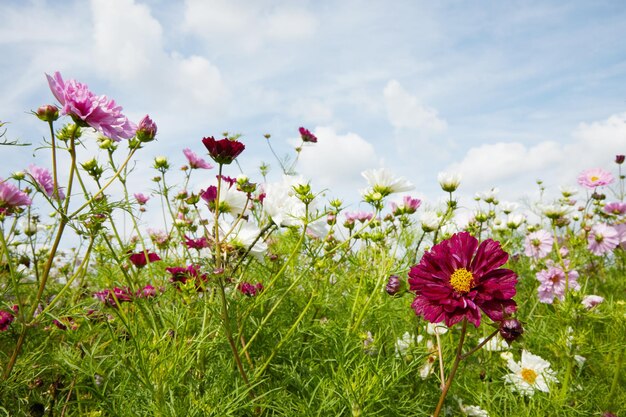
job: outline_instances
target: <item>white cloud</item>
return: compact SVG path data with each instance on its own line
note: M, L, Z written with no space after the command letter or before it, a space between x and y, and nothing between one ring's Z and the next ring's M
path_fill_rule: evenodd
M325 124L331 121L333 117L333 110L325 103L316 99L296 99L295 101L290 107L288 111L294 117L298 118L304 122L314 124Z
M446 121L440 118L436 110L421 104L415 96L409 94L400 84L397 80L390 80L385 87L383 92L387 112L389 120L396 129L401 129L403 128L424 130L432 132L441 132L445 130L447 126Z
M254 2L223 0L186 0L183 25L185 29L211 42L220 39L221 44L224 40L232 41L246 50L253 51L271 41L291 42L309 38L315 33L317 26L317 21L314 15L306 10L294 7L290 2L280 2L271 6L266 5L261 2Z
M344 196L343 190L347 193L356 193L358 189L364 187L364 182L361 176L361 172L367 169L375 168L379 165L376 151L372 145L356 133L339 134L331 127L317 127L314 132L318 139L318 143L306 146L302 150L297 168L298 172L307 178L311 178L317 187L330 188L335 195Z

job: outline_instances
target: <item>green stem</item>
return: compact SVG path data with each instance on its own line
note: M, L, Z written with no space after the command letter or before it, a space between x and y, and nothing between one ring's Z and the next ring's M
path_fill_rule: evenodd
M464 342L467 329L467 320L465 317L462 322L462 328L458 346L456 352L455 360L445 385L442 392L438 403L434 412L433 417L437 417L440 415L443 405L445 399L455 375L458 369L460 362L463 358L462 349Z

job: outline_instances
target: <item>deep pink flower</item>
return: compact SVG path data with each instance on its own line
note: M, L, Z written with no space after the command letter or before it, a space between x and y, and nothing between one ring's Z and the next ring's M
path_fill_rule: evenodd
M246 282L244 282L239 284L238 288L240 292L241 292L245 295L251 297L255 296L262 291L264 287L261 283L258 283L254 285L250 283Z
M5 310L0 310L0 331L6 331L10 325L14 320L14 316L12 313Z
M576 290L580 289L580 285L577 281L579 275L577 271L567 271L567 281L566 279L566 272L561 268L554 265L549 265L547 269L537 272L536 277L541 283L538 289L538 293L539 301L543 303L552 304L555 298L563 301L565 297L566 281L567 282L568 290Z
M45 168L36 166L31 164L27 171L34 179L41 188L49 197L54 198L54 185L52 176L50 172ZM61 188L58 188L59 199L64 199L65 197L64 193Z
M152 263L153 262L159 261L162 259L155 253L151 252L147 252L147 258L146 256L146 252L139 252L130 254L129 259L137 268L141 268L145 266L148 262Z
M182 284L182 285L186 284L189 279L195 281L195 286L198 292L204 289L205 284L208 280L207 274L200 274L199 266L194 265L190 265L186 267L169 267L165 269L171 274L170 282L178 285Z
M584 187L589 189L593 189L599 186L603 186L608 185L614 182L614 178L611 173L600 168L592 168L584 171L579 175L577 180L580 185Z
M185 235L184 237L185 239L185 244L188 248L200 250L201 249L209 247L208 240L206 237L201 237L197 239L192 239Z
M77 123L92 127L100 132L105 136L115 141L132 138L136 131L136 126L121 113L122 107L116 105L115 100L109 100L105 95L97 96L89 90L88 86L73 79L65 82L59 72L55 72L52 76L46 74L51 91L62 106L61 113L65 115L70 115Z
M214 202L217 197L217 187L212 185L207 188L208 189L200 191L200 196L204 201L210 205Z
M157 290L151 284L147 284L147 285L137 291L137 297L142 298L152 298L156 296L157 294Z
M134 196L136 200L140 205L144 205L149 201L150 197L145 195L141 193L135 193Z
M465 318L478 327L481 320L480 309L493 321L500 321L514 312L518 306L512 298L516 293L517 275L510 269L498 268L507 262L508 254L501 249L500 243L489 239L479 244L477 239L466 232L461 232L442 242L433 246L431 250L424 254L419 264L412 267L409 273L410 290L417 294L412 304L415 313L422 316L431 323L445 322L446 326L450 327Z
M185 148L183 152L189 163L190 169L211 169L214 167L189 149Z
M524 251L525 255L536 259L541 259L548 255L551 251L553 246L554 240L553 236L548 232L542 229L531 233L525 239Z
M102 291L96 292L93 295L93 297L107 305L114 307L118 306L117 302L121 303L124 302L128 302L132 301L131 291L127 288L123 288L115 287L112 292L109 288Z
M619 165L623 164L625 160L625 155L621 154L617 154L615 158L615 163Z
M307 129L303 127L300 127L299 130L300 135L303 142L317 143L318 138Z
M626 212L626 202L610 202L612 203L608 203L603 207L603 211L608 214L619 215L624 215Z
M152 141L155 137L157 133L157 126L155 122L147 115L142 118L137 126L136 135L138 140L142 142L148 142Z
M411 214L415 213L421 204L421 200L413 198L409 196L404 196L401 203L391 202L390 205L392 213L397 216L404 214Z
M601 223L593 225L588 236L588 249L596 255L601 255L610 252L620 244L620 237L617 230L614 227Z
M230 164L245 149L245 145L238 141L225 138L220 140L216 140L212 137L206 137L201 140L209 152L209 154L214 161L219 164Z
M29 206L33 203L28 195L20 190L14 185L0 178L0 214L6 213L10 214L15 208L22 206Z

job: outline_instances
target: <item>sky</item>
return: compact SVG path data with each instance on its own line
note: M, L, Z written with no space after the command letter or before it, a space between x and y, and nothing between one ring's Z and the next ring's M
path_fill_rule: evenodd
M459 192L468 202L475 193L499 187L501 200L515 201L537 196L536 179L542 179L548 192L558 193L559 186L574 186L579 171L593 166L614 170L614 156L626 151L626 2L620 1L385 1L89 0L3 0L0 33L0 120L8 123L7 138L34 144L29 148L0 147L3 178L33 162L50 166L48 152L34 149L47 136L47 126L29 113L40 105L55 102L44 76L56 71L87 84L93 92L113 98L135 123L148 113L158 125L158 139L141 150L130 187L132 192L146 192L155 173L150 167L153 157L166 154L174 167L184 164L183 147L206 155L201 138L229 132L241 134L247 150L239 158L241 169L254 181L260 181L259 164L270 163L272 179L280 178L280 169L263 136L268 132L277 155L293 154L301 125L316 133L319 143L302 148L297 171L312 182L315 191L327 190L327 198L343 198L356 210L360 191L367 185L360 172L383 166L416 185L413 195L434 203L444 196L437 183L438 172L460 172L463 178ZM211 180L212 172L203 172L197 186ZM79 157L88 160L94 150L88 146ZM225 174L236 176L240 170L233 164Z

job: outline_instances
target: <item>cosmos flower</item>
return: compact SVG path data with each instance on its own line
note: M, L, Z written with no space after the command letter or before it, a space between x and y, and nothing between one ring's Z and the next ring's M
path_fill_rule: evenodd
M366 194L370 192L376 193L380 193L382 197L384 197L393 193L408 191L412 190L415 187L410 182L403 178L394 176L390 171L384 168L373 169L362 172L362 176L366 179L370 187L370 189L364 191L362 194Z
M203 249L209 247L208 239L206 237L202 237L195 239L191 238L186 235L184 236L185 240L185 244L188 248L192 249L196 249L198 250Z
M29 196L14 185L0 178L0 214L6 213L10 214L15 208L22 206L29 206L33 203Z
M135 267L140 268L144 267L148 262L152 263L153 262L159 261L162 259L155 253L151 252L147 252L147 258L146 256L146 252L138 252L130 254L129 259L130 261Z
M258 283L254 285L250 283L246 282L243 282L239 284L238 288L241 293L247 296L252 297L263 291L264 286L260 283Z
M152 141L155 137L157 133L157 126L155 122L146 114L140 121L137 127L136 134L138 140L142 142L148 142Z
M317 137L313 134L307 129L303 127L300 127L299 130L300 135L303 142L316 143L317 143Z
M536 277L541 283L538 289L538 293L539 301L543 303L552 304L555 298L563 301L565 297L566 283L569 290L576 290L580 289L580 285L577 280L579 276L578 271L567 271L567 280L566 277L566 272L561 268L554 265L549 265L547 269L537 272Z
M614 178L611 173L600 168L592 168L583 171L579 175L577 179L578 183L582 186L588 189L595 189L596 187L608 185L614 182Z
M140 205L144 205L149 201L150 197L145 195L141 193L135 193L134 196L136 200Z
M394 215L397 216L404 214L411 214L415 213L421 204L421 200L413 198L409 196L404 196L401 202L391 202L390 205L391 210Z
M263 211L270 216L273 222L279 226L297 226L302 224L302 220L306 213L306 205L295 195L294 186L308 183L305 179L301 177L283 176L283 181L265 184L264 189L265 196L263 200ZM315 207L315 199L309 206L309 210L313 211Z
M608 203L603 207L603 211L608 214L619 215L624 215L626 212L626 202L621 202L617 201L619 202L614 202Z
M492 321L499 321L516 310L516 303L512 298L516 293L517 275L509 269L499 268L508 261L508 254L501 249L499 242L488 239L479 244L477 239L466 232L460 232L438 244L424 254L419 264L411 268L409 275L410 290L417 294L411 306L416 313L432 323L444 322L448 328L465 318L478 328L481 320L481 309Z
M126 287L122 288L116 287L112 290L108 289L94 293L93 297L105 304L112 307L116 307L119 305L116 303L128 302L132 301L131 291Z
M184 148L183 152L189 163L190 169L212 169L213 166L200 157L188 148Z
M245 148L244 144L236 140L231 140L227 138L216 140L212 137L206 137L201 140L209 152L209 154L216 163L225 165L231 163L242 153Z
M509 359L507 365L511 373L504 377L505 382L512 384L512 390L528 396L532 396L536 390L548 393L550 390L550 384L559 382L551 368L551 364L540 357L523 349L520 362L516 362L512 359Z
M604 298L600 296L596 295L586 295L581 302L586 309L589 310L598 305L604 302Z
M71 116L77 123L94 128L105 136L115 141L132 138L135 134L137 127L121 113L123 107L116 105L115 100L109 100L105 95L97 96L89 90L88 86L73 79L64 81L60 73L56 72L51 76L46 74L51 91L62 106L61 114Z
M461 180L461 175L458 173L454 173L442 172L438 174L438 181L443 191L448 192L453 192L459 187Z
M588 236L588 248L594 255L602 255L611 251L620 244L620 237L617 230L613 227L609 225L601 223L593 225Z
M525 255L537 259L541 259L547 256L551 252L554 241L553 236L548 232L542 229L531 233L525 238L524 251Z
M10 325L14 320L14 316L11 312L4 310L0 310L0 331L6 331Z
M36 166L32 164L28 167L27 171L33 178L48 197L53 198L54 189L54 185L52 176L50 172L45 168ZM65 196L62 190L58 188L59 199L64 199Z

